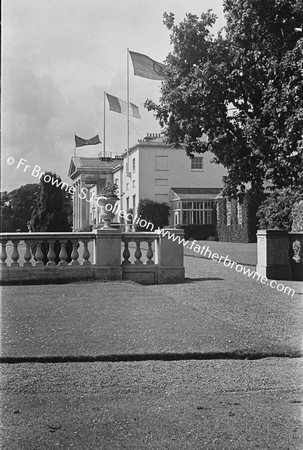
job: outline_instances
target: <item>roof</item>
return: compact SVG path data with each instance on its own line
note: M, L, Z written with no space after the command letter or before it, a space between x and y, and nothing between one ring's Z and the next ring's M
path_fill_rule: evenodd
M173 200L213 200L222 190L222 188L194 188L190 187L192 188L171 188L172 193L174 194L174 198L171 199Z
M71 179L77 172L92 174L97 173L107 172L111 172L114 167L116 167L118 162L116 158L109 159L102 159L95 157L72 157L69 168L68 175Z

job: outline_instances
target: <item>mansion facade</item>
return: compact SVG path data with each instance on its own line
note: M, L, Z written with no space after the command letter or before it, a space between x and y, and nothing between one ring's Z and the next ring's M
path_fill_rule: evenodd
M100 190L108 184L117 183L120 210L127 212L131 208L135 217L140 199L146 199L167 203L171 209L170 220L170 226L193 225L208 226L216 224L216 203L223 186L222 179L226 172L223 166L211 162L213 155L209 152L198 154L192 158L187 156L184 148L173 148L166 144L162 136L157 134L148 134L145 138L130 148L127 154L94 157L72 157L68 175L72 179L75 190L73 201L73 231L80 231L89 230L101 223L100 212L96 199L101 195Z

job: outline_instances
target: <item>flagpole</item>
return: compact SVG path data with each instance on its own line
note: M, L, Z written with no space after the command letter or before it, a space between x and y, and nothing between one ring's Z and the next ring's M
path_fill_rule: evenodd
M76 134L74 131L74 140L75 144L74 149L74 157L76 157Z
M105 158L105 90L104 92L104 103L103 120L103 155Z
M129 164L129 48L127 48L127 168L128 172L130 171Z

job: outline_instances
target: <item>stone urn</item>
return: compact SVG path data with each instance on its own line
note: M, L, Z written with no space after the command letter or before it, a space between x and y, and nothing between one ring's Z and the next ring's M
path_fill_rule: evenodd
M110 225L112 221L115 216L114 208L116 203L119 199L117 195L118 186L115 184L110 184L100 191L100 196L98 199L98 206L100 206L101 212L100 216L105 225L100 229L111 229Z
M104 226L100 229L111 229L111 225L110 225L112 221L115 216L115 212L113 212L116 204L116 202L120 199L116 196L109 196L105 198L99 198L98 203L100 207L101 212L100 216L103 222L104 222Z

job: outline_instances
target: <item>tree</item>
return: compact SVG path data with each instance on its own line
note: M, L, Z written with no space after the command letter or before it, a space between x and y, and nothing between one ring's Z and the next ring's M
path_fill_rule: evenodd
M69 231L71 231L73 226L73 207L72 194L68 191L64 191L66 190L62 191L63 197L63 209L66 215Z
M40 182L40 195L36 206L32 214L31 223L31 229L35 232L71 232L72 216L72 206L71 195L67 192L59 188L61 184L61 178L50 172L46 172L43 178ZM55 241L54 247L55 255L56 255L54 261L58 264L60 260L59 254L61 249L60 241ZM47 256L49 248L49 244L46 242L42 242L41 249L44 255L43 260L44 264L46 264L48 260ZM67 257L66 261L69 263L71 260L72 245L71 241L67 241L66 245ZM49 182L44 181L45 175L49 175L51 179L58 180L58 186ZM36 251L36 243L31 248L34 255Z
M1 202L0 206L1 212L1 230L4 232L14 232L19 228L23 233L28 231L27 223L30 221L32 213L37 201L39 194L39 186L36 182L35 184L26 184L10 192L6 192L1 193Z
M169 144L177 146L183 144L188 154L213 151L215 162L222 163L229 173L225 179L226 194L244 192L249 182L253 191L262 191L264 180L270 180L275 187L299 186L303 180L302 158L303 154L303 77L302 42L303 5L300 0L224 0L224 8L227 23L225 28L215 36L210 33L217 17L209 11L199 17L188 13L180 24L176 25L173 14L164 13L164 22L171 33L172 52L166 58L166 79L162 84L160 101L158 105L150 100L146 100L146 107L155 112L161 126L165 128ZM201 139L207 134L207 140Z
M7 191L5 191L1 193L1 197L0 201L1 201L0 205L1 223L1 232L7 232L12 231L11 228L12 227L11 218L12 212L10 204L10 199L9 195Z
M70 214L71 202L71 197L64 191L51 183L45 182L43 178L40 182L40 195L36 206L33 212L31 221L32 223L32 231L47 232L67 232L71 231L71 225L68 219L68 214ZM47 171L44 176L48 175L53 179L57 179L59 184L61 180L57 175Z
M277 189L270 194L261 204L257 213L257 217L259 220L259 229L285 229L291 232L295 212L296 220L298 221L303 219L299 217L299 213L302 214L297 206L301 200L303 202L303 188L294 190L290 188L285 188L283 189Z

